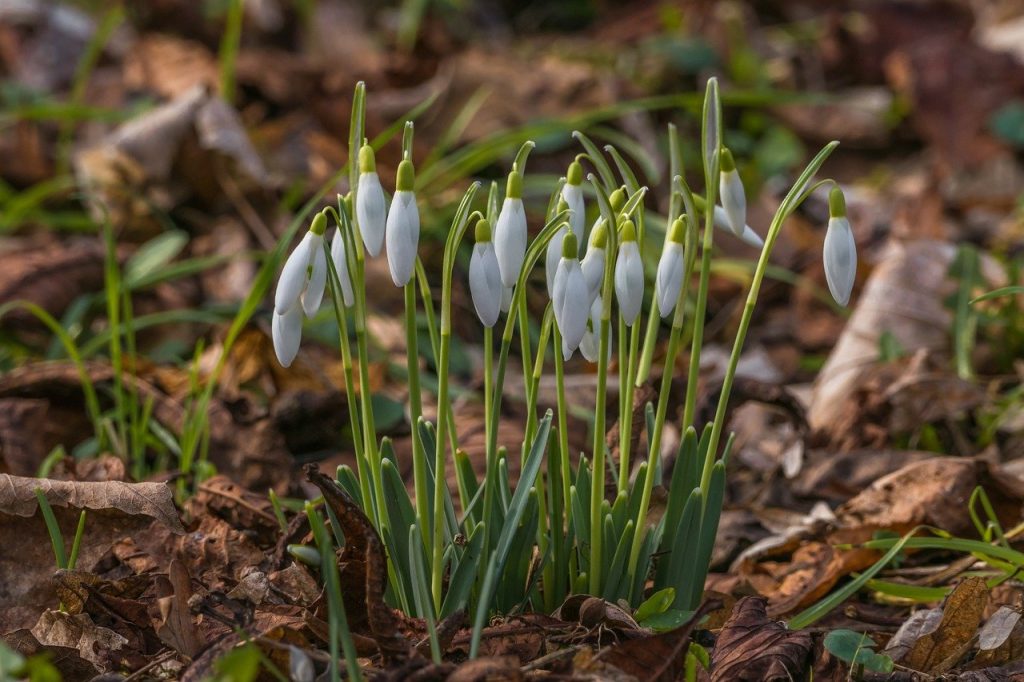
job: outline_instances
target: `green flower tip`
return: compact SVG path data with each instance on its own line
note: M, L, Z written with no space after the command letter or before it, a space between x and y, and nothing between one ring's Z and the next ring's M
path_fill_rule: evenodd
M414 188L414 167L412 161L408 159L404 159L400 163L397 170L396 191L412 191Z
M605 249L607 245L607 228L604 222L602 221L596 225L591 236L591 244L596 248Z
M829 198L829 205L830 217L846 217L846 208L845 197L839 186L835 185L830 191Z
M522 198L522 176L517 170L513 170L508 174L506 196L507 198L520 199Z
M685 237L685 225L682 218L676 218L672 224L669 233L669 240L675 243L683 244Z
M624 206L626 199L625 191L620 187L613 191L609 197L609 202L613 211L618 212Z
M370 173L376 171L374 150L368 145L364 145L359 149L358 157L359 169L360 173Z
M632 220L626 219L620 224L619 233L620 241L625 242L636 241L636 229Z
M486 218L482 218L475 224L475 241L478 243L483 243L490 242L492 239L491 227L489 222Z
M575 186L581 186L583 179L583 170L582 166L578 161L574 160L568 167L567 176L567 184Z
M316 235L322 236L325 232L327 225L327 217L325 212L321 212L316 214L312 221L309 231Z
M562 245L562 258L578 258L578 242L576 236L570 229L563 238Z
M732 172L736 170L736 165L731 151L727 147L722 147L720 154L720 171L724 173Z

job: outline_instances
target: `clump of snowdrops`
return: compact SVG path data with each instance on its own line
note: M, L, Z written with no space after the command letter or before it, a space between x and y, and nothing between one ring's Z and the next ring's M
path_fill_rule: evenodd
M723 434L727 405L740 355L773 247L787 217L816 189L829 186L830 219L824 243L824 267L831 293L840 304L848 303L856 268L856 253L841 190L833 180L811 181L837 143L827 144L811 161L781 203L762 240L747 223L744 190L732 154L723 144L717 82L711 79L704 98L701 143L705 194L694 195L683 178L676 129L669 126L672 187L669 213L663 221L646 210L645 189L613 146L599 150L583 133L573 133L583 149L552 190L545 220L531 240L521 192L532 142L522 145L511 167L503 196L495 182L484 197L477 181L466 190L448 230L441 272L427 272L417 255L420 228L410 122L406 124L401 161L390 200L377 173L373 148L365 143L365 88L357 85L350 129L350 193L317 215L282 270L274 300L273 341L281 365L290 366L299 349L303 318L316 312L329 288L337 321L358 466L338 469L338 484L356 500L382 536L388 555L387 600L410 615L423 617L432 631L437 620L467 607L473 618L472 656L477 654L482 628L492 614L526 606L551 612L571 593L585 593L636 606L659 590L681 620L700 603L721 510L732 438ZM415 495L409 496L389 440L377 437L368 386L366 259L379 257L383 246L394 285L404 289ZM760 249L713 419L699 434L693 426L715 227ZM460 448L453 420L449 378L456 254L471 247L467 286L483 331L486 455L481 472ZM564 366L576 352L597 365L592 448L586 453L570 452ZM689 374L682 415L676 423L683 434L670 480L664 480L661 457L673 370L684 348L684 330L689 332ZM514 344L521 356L527 407L523 442L498 442L503 388ZM437 369L437 423L423 419L416 316L422 304ZM644 406L646 452L631 452L634 392L651 379L655 345L667 326L668 340L655 401ZM539 322L539 343L534 347L529 334L526 283L540 262L545 271L549 302ZM553 364L558 411L537 414L539 380ZM619 384L617 462L607 442L608 387ZM648 518L655 485L668 487L667 505L657 522ZM643 258L660 234L664 235L652 282ZM519 481L510 485L509 458L519 457ZM446 484L449 466L456 472L458 502ZM597 204L596 220L587 228L587 201ZM435 311L432 290L441 284L440 311Z

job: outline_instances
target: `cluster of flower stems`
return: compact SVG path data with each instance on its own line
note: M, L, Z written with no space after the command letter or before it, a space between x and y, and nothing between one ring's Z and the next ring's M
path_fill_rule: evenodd
M721 108L716 80L709 80L704 99L701 138L705 193L694 196L683 178L676 128L669 125L671 194L663 247L644 324L645 245L662 221L643 206L646 190L614 147L597 148L583 133L572 134L584 148L551 196L544 225L528 244L521 192L530 142L516 156L503 200L496 182L479 200L480 182L469 186L455 212L444 247L439 313L436 309L429 276L418 257L419 222L412 162L412 122L406 124L395 192L389 209L364 132L366 88L356 87L350 135L349 194L321 212L283 269L275 298L274 343L281 363L289 366L298 351L303 313L312 315L329 289L337 321L357 467L339 467L338 482L361 506L383 538L388 555L388 600L427 622L435 657L439 656L434 623L458 609L469 608L473 621L472 656L478 652L481 630L491 614L525 606L551 611L569 594L580 592L639 605L650 588L673 590L672 608L684 613L695 609L700 601L721 510L731 435L723 439L726 405L771 251L786 218L817 188L829 184L831 216L823 259L832 295L846 304L857 262L841 192L832 180L811 181L837 143L826 145L808 165L780 205L762 241L746 223L745 200L731 154L721 145ZM377 440L370 391L365 264L385 243L392 280L404 290L414 495L408 495L389 439ZM698 381L715 225L761 248L728 362L714 419L698 433L694 428ZM452 291L457 253L470 226L476 240L470 266L470 294L484 329L485 470L480 478L457 440L449 382L452 327ZM597 367L591 451L576 458L570 450L564 364L577 348ZM521 357L527 411L524 440L509 452L498 440L504 382L515 343ZM689 338L689 365L680 426L683 434L670 480L663 480L661 456L675 365ZM665 316L671 321L655 403L642 406L647 458L634 467L633 405L637 390L651 379L655 349ZM436 424L423 418L417 324L422 304L437 376ZM527 280L545 253L550 301L540 321L538 345L532 346L526 298ZM554 364L558 409L539 416L536 403L550 345ZM585 181L599 210L582 264L578 257L584 233L583 163L593 167ZM609 381L618 381L618 440L607 442ZM655 485L668 487L667 504L656 523L649 516ZM511 486L508 461L519 450L519 480ZM447 484L449 465L455 468L458 505ZM331 245L323 238L329 221L338 227ZM610 375L614 337L617 341L617 376ZM503 311L505 325L493 337Z

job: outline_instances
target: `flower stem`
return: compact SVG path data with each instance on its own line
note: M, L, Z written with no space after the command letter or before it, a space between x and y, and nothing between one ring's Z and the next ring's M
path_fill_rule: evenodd
M426 453L424 451L418 425L422 412L419 369L418 338L416 323L416 283L412 280L404 286L405 300L405 316L410 415L412 429L414 486L417 523L426 532L419 534L429 552L427 542L430 535L430 513L427 489Z

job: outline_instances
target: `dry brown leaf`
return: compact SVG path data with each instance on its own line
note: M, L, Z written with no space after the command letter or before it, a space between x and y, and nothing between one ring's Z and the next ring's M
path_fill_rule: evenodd
M0 473L0 513L26 517L34 515L39 504L34 490L41 489L50 506L95 510L115 509L130 515L148 516L162 523L176 533L184 533L172 496L171 488L163 483L130 483L111 481L95 483L63 481L12 476Z
M978 644L979 652L973 662L973 667L993 666L1021 660L1024 656L1024 623L1021 610L1007 606L1001 606L989 619L978 633Z
M80 656L102 670L109 670L115 667L114 661L119 651L128 644L128 640L112 630L95 624L87 614L72 615L61 611L46 610L31 632L42 645L64 647L78 650Z
M810 633L803 631L789 631L783 623L769 620L764 600L756 597L744 597L736 602L732 614L723 627L711 657L711 682L730 682L804 679L813 642Z
M162 641L189 658L193 658L203 647L203 643L199 637L192 619L189 604L192 593L188 570L182 562L175 558L170 563L167 577L160 576L157 581L157 603L161 617L154 625L157 634Z

